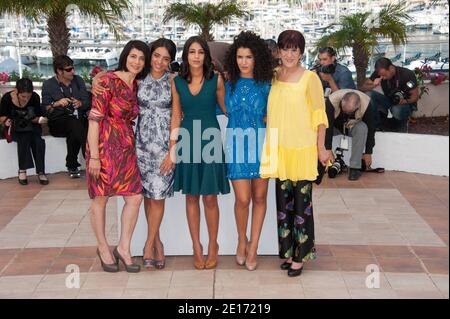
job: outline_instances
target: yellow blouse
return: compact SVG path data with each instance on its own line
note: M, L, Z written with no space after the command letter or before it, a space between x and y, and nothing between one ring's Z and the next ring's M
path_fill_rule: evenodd
M260 173L262 178L278 178L282 180L288 179L294 181L305 180L314 181L318 175L317 168L318 162L317 139L317 127L322 124L328 127L322 84L317 74L306 69L297 83L283 82L279 81L274 77L268 99L267 126L260 167Z

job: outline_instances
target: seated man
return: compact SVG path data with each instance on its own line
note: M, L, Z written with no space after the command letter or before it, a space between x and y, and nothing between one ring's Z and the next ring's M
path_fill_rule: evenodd
M43 82L42 91L42 107L48 119L49 130L51 135L57 137L66 137L67 148L66 165L71 178L75 178L80 177L78 154L81 148L84 157L85 152L87 133L87 121L86 112L90 109L91 103L90 93L86 89L85 83L80 76L75 75L75 71L72 60L68 56L62 55L55 57L53 64L55 76Z
M341 133L352 137L352 146L348 179L351 180L358 180L361 175L362 158L368 168L372 163L372 151L375 144L375 131L374 118L372 108L369 107L370 98L365 94L357 90L345 89L339 90L331 94L328 102L334 107L334 127L338 129Z
M325 97L328 97L333 92L335 92L341 89L357 89L353 79L351 71L343 65L337 63L336 58L337 52L331 47L319 48L319 64L313 67L313 70L316 70L321 80ZM329 126L326 131L326 149L331 152L333 133L334 108L328 103L326 103L326 110Z
M384 95L376 91L367 92L371 97L372 103L375 110L376 123L376 127L380 129L385 129L386 120L388 115L388 110L392 113L394 124L392 128L395 131L406 132L408 118L413 111L417 110L417 102L419 98L419 91L416 77L414 72L405 68L393 65L389 59L385 58L380 58L375 64L375 72L366 81L361 88L363 92L372 90L381 84Z

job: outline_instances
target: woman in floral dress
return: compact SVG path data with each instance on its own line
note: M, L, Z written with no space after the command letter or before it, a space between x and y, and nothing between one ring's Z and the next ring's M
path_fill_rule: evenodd
M136 80L148 74L150 66L150 61L148 47L143 41L129 41L120 55L118 69L114 72L109 72L101 78L101 85L107 88L101 95L94 95L92 101L92 109L89 115L89 121L88 140L86 153L88 190L92 203L90 208L91 214L91 221L98 243L98 248L97 252L104 270L110 272L119 271L118 262L120 259L128 272L140 272L140 265L133 264L130 253L131 238L136 224L140 205L142 200L142 185L137 163L133 130L133 120L138 116L138 108L136 96L137 86ZM105 234L105 221L106 205L110 196L123 196L125 203L122 213L120 240L112 255Z

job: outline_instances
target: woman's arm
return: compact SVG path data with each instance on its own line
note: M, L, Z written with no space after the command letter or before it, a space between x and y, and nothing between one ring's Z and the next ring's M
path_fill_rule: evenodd
M89 147L90 152L89 165L89 172L93 177L97 179L99 175L101 166L99 154L99 122L93 120L89 120L89 124L87 140Z
M330 157L330 152L326 150L325 145L325 137L326 127L323 123L318 126L317 132L318 136L317 137L317 144L319 160L322 164L323 166L327 166L328 162L331 158Z
M182 110L181 105L180 98L176 89L175 82L171 79L172 106L172 111L170 127L169 152L164 160L161 165L160 168L162 174L167 174L173 169L176 162L176 157L175 148L178 138L179 127L180 127L182 116Z
M225 88L224 81L221 75L219 73L218 75L218 79L216 95L217 95L217 101L219 105L219 106L224 114L227 115L227 110L225 104Z
M107 88L100 94L93 95L92 102L92 107L88 117L89 123L87 141L89 146L90 156L88 165L89 167L89 172L94 178L98 178L100 173L101 165L99 147L100 124L108 114L109 104L113 94L113 89L114 82L109 82L108 78L103 78L100 84Z

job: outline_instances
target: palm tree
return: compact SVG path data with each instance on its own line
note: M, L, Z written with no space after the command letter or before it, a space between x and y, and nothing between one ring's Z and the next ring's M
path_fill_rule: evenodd
M101 23L105 23L109 25L117 38L120 37L119 25L116 20L123 18L124 11L130 8L130 0L60 0L56 1L52 0L1 0L0 5L0 14L6 13L20 15L33 18L37 21L42 16L46 18L47 22L47 29L52 53L54 57L58 55L67 54L70 41L70 35L66 20L71 13L69 9L77 7L81 14L91 17L99 19Z
M215 40L211 31L214 24L224 24L229 23L232 18L235 17L240 18L245 16L249 13L243 9L240 4L233 0L224 0L217 4L208 3L185 3L177 2L170 5L166 10L163 19L163 23L167 23L170 19L178 19L183 21L186 26L193 24L198 25L201 31L200 36L204 38L207 42Z
M407 30L405 21L412 19L406 12L406 4L390 4L386 6L377 14L370 11L362 13L358 13L342 17L339 22L330 26L337 25L341 27L339 30L324 36L317 43L318 48L327 46L331 46L338 50L348 47L352 48L354 62L356 69L358 87L362 85L365 80L370 56L373 52L374 48L378 45L379 37L390 39L394 46L406 43L407 39Z

